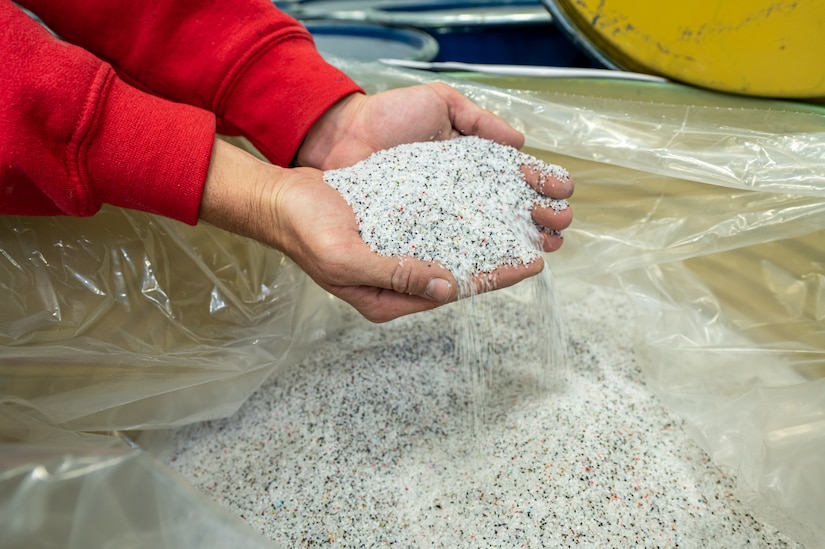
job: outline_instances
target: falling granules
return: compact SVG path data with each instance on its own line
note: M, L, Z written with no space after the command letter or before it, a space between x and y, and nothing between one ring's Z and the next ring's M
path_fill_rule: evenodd
M355 213L361 236L374 252L388 256L408 256L429 262L436 262L448 269L458 282L459 295L465 297L475 295L473 276L503 268L525 265L537 259L541 252L541 229L531 219L531 210L536 204L559 211L568 208L567 201L550 199L527 184L523 167L539 175L539 188L551 177L566 181L569 177L567 171L510 147L474 136L465 136L450 140L408 144L375 153L365 160L349 168L327 171L324 176L327 183L340 192ZM454 328L458 363L471 382L465 387L471 395L470 431L477 432L484 420L490 377L488 367L490 319L496 322L494 311L480 311L476 303L469 301L460 304L464 310ZM535 305L546 337L539 350L545 358L536 379L536 387L542 389L558 388L563 380L565 338L553 291L551 274L546 270L530 284L536 287Z
M522 167L526 166L542 176L541 184L549 175L563 180L569 177L563 168L545 163L516 149L474 136L466 136L450 140L409 144L378 152L352 167L324 172L324 180L340 192L355 212L362 238L377 253L388 256L411 257L440 264L449 270L459 283L461 295L472 293L470 281L474 275L490 272L500 267L525 265L537 259L540 253L540 228L531 220L530 211L537 204L560 211L568 207L567 201L550 199L537 192L526 183Z

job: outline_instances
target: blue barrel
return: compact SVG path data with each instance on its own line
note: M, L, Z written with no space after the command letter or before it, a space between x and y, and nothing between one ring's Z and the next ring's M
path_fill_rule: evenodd
M434 61L455 61L473 63L577 67L595 67L593 60L572 41L564 31L556 26L548 9L538 0L422 0L392 1L380 1L366 10L366 21L389 26L401 26L417 28L433 36L439 43L439 53Z
M302 21L312 35L318 50L326 58L334 57L366 62L387 58L418 61L433 61L439 53L439 43L425 31L413 28L393 27L356 21L311 19Z

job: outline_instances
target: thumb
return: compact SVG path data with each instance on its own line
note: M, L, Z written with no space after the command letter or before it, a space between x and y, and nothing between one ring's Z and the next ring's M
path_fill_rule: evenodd
M366 318L373 322L385 322L406 315L433 309L457 298L457 287L455 279L449 271L436 262L426 262L407 257L392 257L380 256L371 252L371 257L363 256L359 262L352 263L360 267L350 271L346 281L326 288L333 294L347 302Z
M445 278L434 277L429 279L424 291L424 297L428 298L440 303L446 303L455 297L456 293L454 284Z
M375 282L377 287L381 287L402 294L424 298L442 304L455 299L457 294L457 285L454 277L449 270L436 262L428 262L410 257L380 257L381 265L375 264L379 270Z

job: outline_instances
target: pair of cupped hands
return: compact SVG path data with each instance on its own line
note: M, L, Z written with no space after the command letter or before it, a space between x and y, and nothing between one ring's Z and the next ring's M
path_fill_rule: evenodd
M351 305L369 321L382 322L443 305L458 298L458 285L452 274L442 266L410 258L385 257L373 252L360 237L355 215L342 196L323 180L323 171L351 166L377 151L406 143L455 138L460 135L473 135L521 149L525 137L498 116L478 106L446 83L433 83L390 90L372 95L354 94L339 101L313 125L298 152L296 168L284 168L269 164L222 140L216 138L201 206L201 219L213 225L259 241L287 254L321 287ZM553 252L563 244L559 232L571 223L572 211L533 206L532 218L542 229L543 251ZM477 291L508 287L538 273L545 267L541 257L522 267L505 267L478 276ZM523 167L526 184L552 199L565 199L573 194L573 180L540 174Z

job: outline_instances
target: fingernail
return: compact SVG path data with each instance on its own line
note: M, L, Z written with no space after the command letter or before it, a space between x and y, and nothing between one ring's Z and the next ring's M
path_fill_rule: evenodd
M426 296L438 302L445 302L450 298L451 292L451 283L445 279L433 278L428 283L425 292Z

